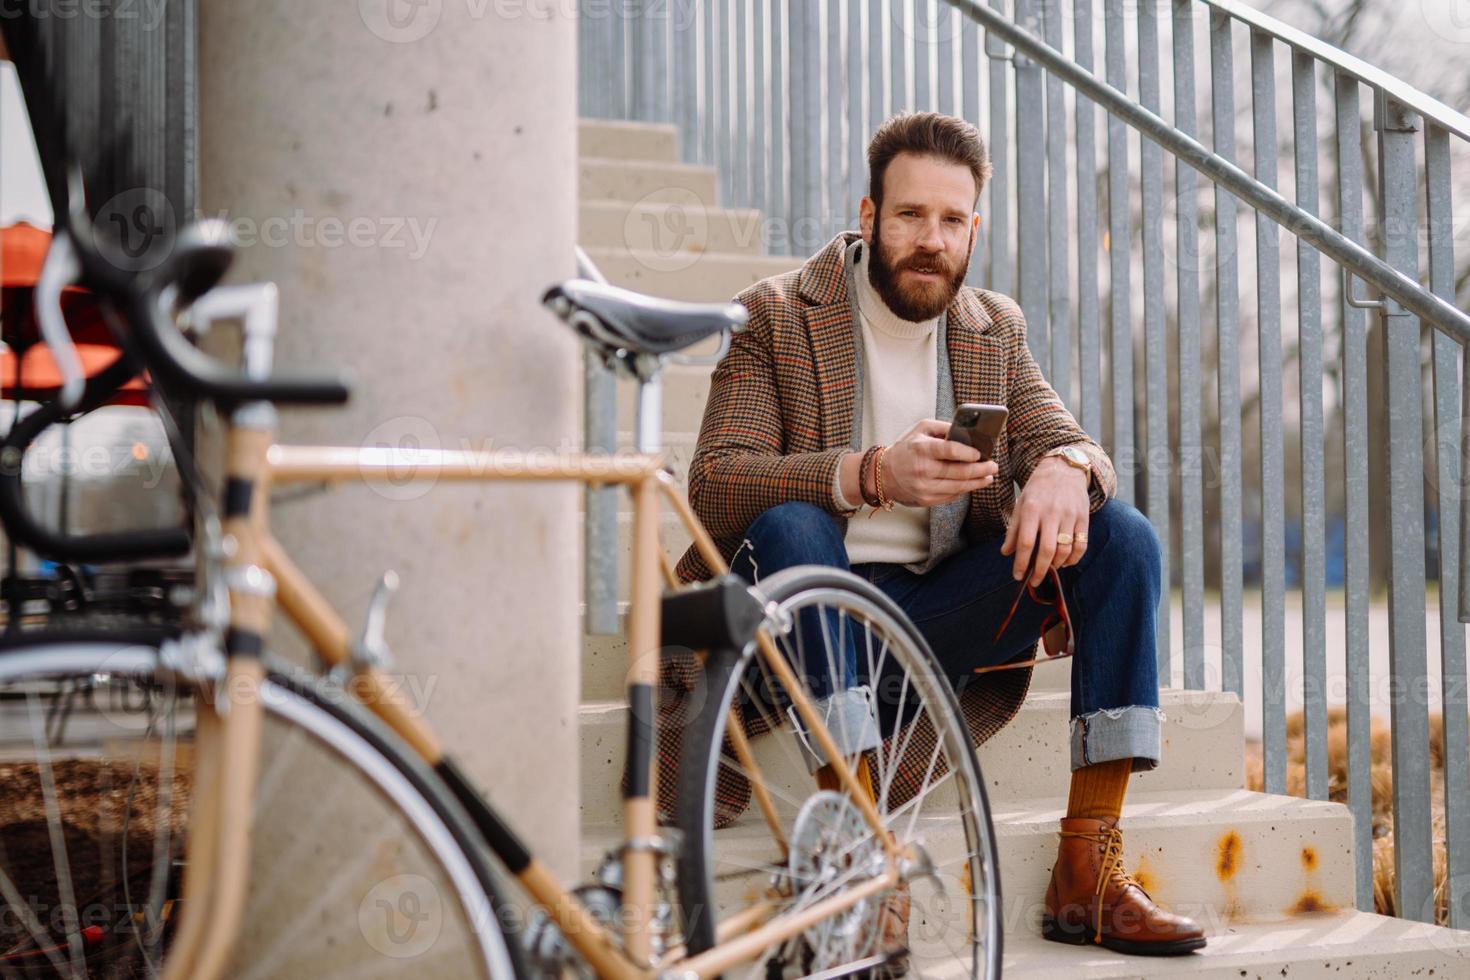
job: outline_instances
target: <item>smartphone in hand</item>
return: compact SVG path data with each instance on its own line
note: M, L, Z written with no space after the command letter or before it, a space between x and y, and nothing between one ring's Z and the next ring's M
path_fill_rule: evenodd
M1003 405L976 403L963 403L956 410L947 438L979 450L982 461L988 461L993 457L995 443L1003 431L1009 410Z

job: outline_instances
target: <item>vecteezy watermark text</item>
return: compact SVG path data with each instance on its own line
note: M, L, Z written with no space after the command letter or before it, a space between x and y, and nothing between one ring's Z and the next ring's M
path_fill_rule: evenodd
M216 217L227 225L231 242L242 249L258 245L270 248L298 247L335 249L345 247L360 248L407 249L408 259L417 260L426 254L438 222L437 218L422 220L416 217L359 217L345 218L335 215L312 215L298 207L288 214L260 219L230 216L223 212Z
M0 19L16 19L27 17L37 20L47 19L68 20L83 18L95 20L140 21L144 30L152 31L162 23L166 15L168 0L0 0Z

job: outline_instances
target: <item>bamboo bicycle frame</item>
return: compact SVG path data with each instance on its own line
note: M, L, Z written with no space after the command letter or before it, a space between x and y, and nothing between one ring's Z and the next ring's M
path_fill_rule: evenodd
M621 944L526 848L475 793L458 793L501 860L600 977L624 980L654 976L649 928L657 888L656 757L651 707L658 673L660 576L677 585L657 542L660 498L674 508L705 562L719 576L729 569L658 456L641 454L529 456L511 453L274 446L272 431L239 414L226 435L227 485L224 513L231 623L226 643L228 704L201 704L198 804L190 827L182 922L165 970L165 980L217 977L225 966L243 914L250 841L248 823L256 777L262 707L256 694L264 673L260 653L277 605L305 636L325 666L354 665L348 626L270 535L268 513L271 487L306 482L335 484L376 477L392 478L409 466L445 482L560 481L627 487L634 507L633 571L628 634L629 703L650 706L646 726L632 712L627 760L633 777L624 802L623 895L626 911ZM717 946L698 956L657 965L660 971L676 965L682 977L708 977L755 957L764 949L898 882L901 851L883 825L875 802L860 786L821 717L770 636L760 632L758 655L788 693L797 712L889 856L886 873L775 920L773 908L746 910L725 923ZM402 700L380 668L360 665L352 693L457 790L465 785L433 730ZM783 854L787 848L774 806L739 723L729 731L763 814Z

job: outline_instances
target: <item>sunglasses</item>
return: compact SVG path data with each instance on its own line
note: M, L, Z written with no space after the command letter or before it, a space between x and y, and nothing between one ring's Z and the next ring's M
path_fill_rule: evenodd
M1032 562L1013 601L992 642L998 642L1010 624L1024 596L1029 596L1031 600L1039 605L1050 607L1041 627L1043 656L1032 659L976 668L972 671L977 674L1000 670L1016 669L1068 658L1075 654L1075 635L1057 568L1049 568L1041 583L1033 587L1030 580L1035 558L1033 554Z

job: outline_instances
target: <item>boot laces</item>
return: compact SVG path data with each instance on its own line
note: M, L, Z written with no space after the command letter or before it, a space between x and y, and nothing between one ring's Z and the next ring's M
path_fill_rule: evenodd
M1138 881L1126 870L1123 861L1123 839L1121 830L1117 826L1095 832L1085 831L1062 831L1059 836L1089 839L1103 845L1102 865L1099 874L1094 898L1095 916L1095 942L1100 942L1102 937L1103 897L1108 883L1113 882L1121 890L1131 886L1142 888Z

